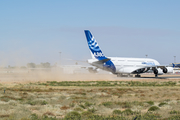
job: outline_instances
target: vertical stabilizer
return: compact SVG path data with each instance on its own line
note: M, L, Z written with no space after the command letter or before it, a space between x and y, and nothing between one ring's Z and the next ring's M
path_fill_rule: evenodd
M88 45L91 53L92 58L95 59L95 58L99 60L107 59L102 52L97 42L94 37L89 30L86 30L84 31L86 36Z

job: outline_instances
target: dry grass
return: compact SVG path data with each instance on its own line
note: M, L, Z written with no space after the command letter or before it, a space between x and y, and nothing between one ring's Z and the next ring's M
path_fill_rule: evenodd
M165 87L159 87L155 88L149 87L144 88L142 87L134 88L136 87L130 88L115 88L117 87L100 88L96 87L92 89L87 87L83 89L76 89L72 88L68 89L54 89L52 86L52 89L41 88L39 89L36 88L37 86L32 86L31 89L17 88L9 88L5 94L3 93L0 94L0 112L3 113L0 117L10 117L12 116L18 119L21 116L15 116L14 114L17 109L22 109L21 106L23 106L26 111L27 116L35 113L40 116L46 115L49 116L62 116L73 110L79 111L80 113L83 112L83 108L86 112L86 110L93 111L92 108L95 108L94 112L103 115L111 115L114 109L118 109L122 111L129 109L133 111L141 111L142 114L145 114L147 111L153 104L148 104L147 105L148 101L153 101L155 106L164 103L162 106L159 106L160 110L157 112L162 116L168 117L172 115L170 114L167 115L168 111L172 111L173 109L180 110L180 104L178 94L180 94L179 88L174 89ZM47 104L41 104L42 101L47 101ZM19 110L23 113L26 112L23 110ZM81 108L77 109L79 105ZM85 92L87 94L81 94ZM73 107L69 107L70 104ZM7 113L11 113L8 116Z
M43 85L39 85L40 82L23 84L15 83L10 85L8 84L2 84L0 87L0 119L12 119L16 120L28 118L28 120L32 114L35 117L40 116L38 117L49 116L59 118L63 118L72 112L74 116L75 115L81 115L84 120L89 116L95 115L112 116L122 116L129 119L136 117L134 116L142 115L142 116L147 114L149 109L153 106L160 108L154 110L155 117L157 116L161 119L171 117L175 115L179 115L180 107L180 85L171 86L167 85L161 86L137 86L139 85L129 86L132 85L132 81L127 87L127 81L114 81L110 83L110 84L115 86L78 86L80 84L84 83L77 81L72 84L77 84L77 86L55 86L49 84ZM102 81L98 84L109 84L107 81ZM96 81L89 81L90 84L95 84ZM168 81L159 81L163 83L167 83ZM125 86L117 86L121 84L121 83ZM4 88L6 89L6 93L4 93ZM148 115L152 117L149 113Z

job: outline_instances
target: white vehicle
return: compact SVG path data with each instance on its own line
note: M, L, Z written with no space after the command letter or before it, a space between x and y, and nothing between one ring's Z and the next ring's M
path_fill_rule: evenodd
M171 73L173 72L173 68L169 66L160 65L159 62L153 59L147 58L133 58L115 57L106 57L102 52L97 42L89 30L86 30L84 31L86 36L89 48L91 53L92 59L88 59L88 63L91 65L104 70L112 72L112 73L118 75L116 76L120 77L125 74L129 76L132 74L136 74L135 77L142 77L138 74L149 72L147 71L153 71L156 77L165 73Z

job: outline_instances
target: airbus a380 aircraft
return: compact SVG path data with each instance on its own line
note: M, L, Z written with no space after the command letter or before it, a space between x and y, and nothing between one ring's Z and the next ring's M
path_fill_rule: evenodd
M136 74L135 77L141 77L139 74L148 72L150 70L154 72L156 78L158 75L162 75L164 73L171 73L173 72L173 68L169 66L164 66L159 64L159 62L153 59L147 58L132 58L114 57L106 57L102 52L97 42L94 37L89 30L85 30L85 33L87 40L88 45L91 53L92 59L88 59L88 63L98 68L108 71L112 72L113 74L117 74L118 77L120 77L124 74L128 74L126 75L130 76L130 74Z

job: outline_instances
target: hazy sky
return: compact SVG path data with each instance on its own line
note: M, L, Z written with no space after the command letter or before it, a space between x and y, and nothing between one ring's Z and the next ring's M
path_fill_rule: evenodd
M106 56L129 57L145 57L146 53L151 58L158 60L161 64L166 64L174 62L174 56L176 56L176 61L180 63L180 53L179 55L180 47L180 0L101 0L28 0L0 0L0 65L25 65L29 62L33 62L37 63L44 62L50 62L52 65L60 59L59 52L63 52L61 53L64 65L66 59L84 60L91 58L84 33L84 29L89 29L95 37L99 44L103 52Z

